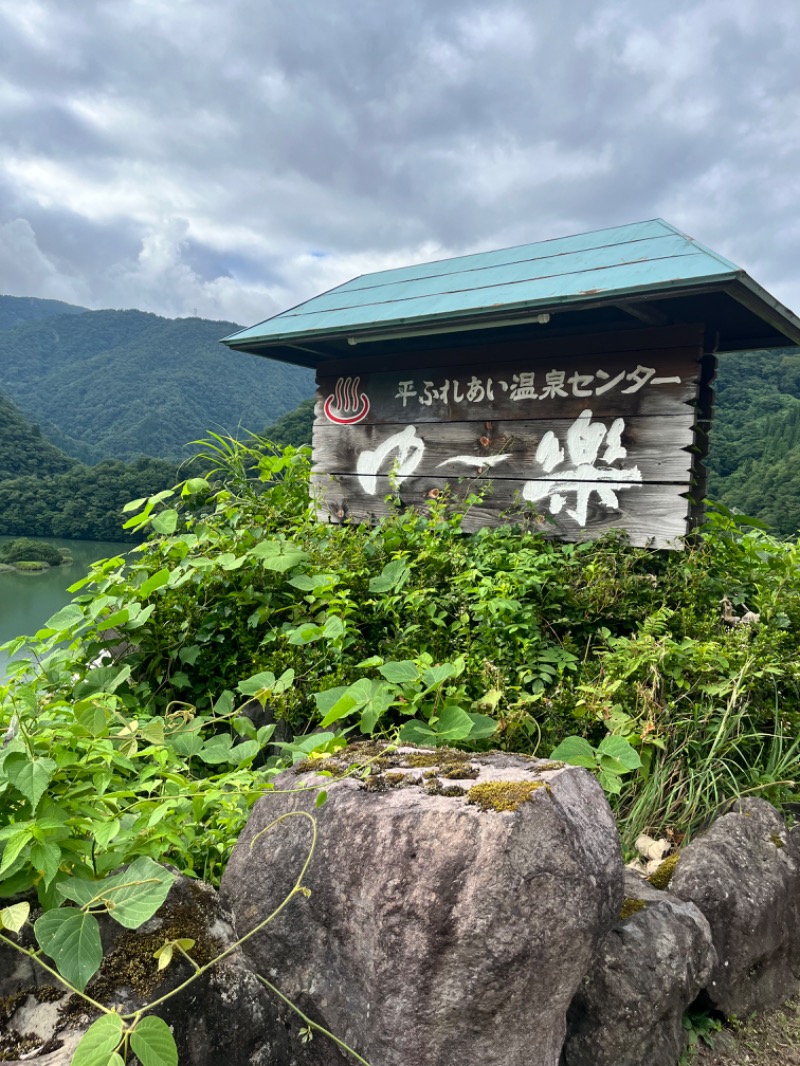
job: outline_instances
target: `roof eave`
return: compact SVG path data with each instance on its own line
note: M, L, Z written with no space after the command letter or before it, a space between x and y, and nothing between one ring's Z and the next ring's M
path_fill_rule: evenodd
M800 318L742 271L738 275L731 285L726 287L732 297L794 343L800 345Z
M679 279L658 285L632 286L610 292L606 290L590 290L549 300L524 301L460 313L444 312L439 314L399 318L386 322L363 323L326 329L285 331L242 338L237 334L222 339L222 343L235 350L252 352L259 355L266 348L340 341L344 337L362 338L367 334L381 340L381 334L393 335L403 331L424 335L427 329L450 325L455 329L462 329L472 324L477 328L484 326L501 326L506 318L530 315L533 325L536 316L566 310L575 311L609 305L632 298L656 299L686 290L695 292L720 290L736 280L737 276L728 271L715 276L698 279Z

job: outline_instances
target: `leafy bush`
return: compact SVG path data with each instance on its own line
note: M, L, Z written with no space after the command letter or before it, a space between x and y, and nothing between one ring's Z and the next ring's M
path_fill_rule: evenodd
M0 691L5 725L16 720L17 733L1 754L0 891L11 893L34 884L46 900L68 875L100 876L139 856L169 861L188 873L216 880L252 804L282 765L327 754L363 735L430 744L446 743L548 756L552 750L599 773L629 843L642 831L691 834L727 799L746 790L779 802L794 798L799 775L800 563L798 548L723 510L711 511L706 527L681 554L632 549L621 536L568 545L509 526L463 534L460 513L440 498L426 514L397 509L377 526L331 526L316 521L308 491L308 450L276 451L255 437L247 446L212 436L201 455L207 474L128 505L128 527L150 537L127 557L104 560L74 587L75 600L51 619L31 645L41 671L26 678L24 663ZM281 724L281 743L266 719ZM761 617L737 624L749 609Z
M65 562L65 555L59 548L44 541L35 541L28 538L19 538L0 546L0 562L9 563L17 563L21 561L37 561L44 562L51 566L58 566Z

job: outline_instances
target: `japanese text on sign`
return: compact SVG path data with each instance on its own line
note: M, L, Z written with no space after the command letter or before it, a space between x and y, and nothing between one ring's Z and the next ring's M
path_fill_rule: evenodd
M453 403L494 401L496 396L507 396L511 401L544 400L574 397L585 398L602 396L614 390L627 395L637 393L647 385L681 384L681 376L658 376L655 368L639 365L633 370L611 374L600 368L592 374L575 372L567 376L567 371L553 369L538 376L535 372L525 371L512 374L510 379L472 376L469 380L449 379L443 381L423 380L420 385L415 379L401 380L394 398L401 401L404 408L414 400L424 406L432 406L435 402L445 404Z

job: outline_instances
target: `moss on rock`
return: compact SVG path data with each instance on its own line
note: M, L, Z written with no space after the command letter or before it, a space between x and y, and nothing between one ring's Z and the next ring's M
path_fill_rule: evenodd
M534 792L546 786L542 781L492 781L482 782L471 787L467 794L467 802L477 806L486 811L494 810L499 812L516 811L522 804L530 799Z

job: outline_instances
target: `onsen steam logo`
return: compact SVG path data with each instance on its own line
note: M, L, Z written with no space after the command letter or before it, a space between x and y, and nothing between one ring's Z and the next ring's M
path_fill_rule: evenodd
M325 400L323 409L326 417L330 422L341 425L349 425L361 422L366 416L370 408L370 403L366 394L359 393L360 377L340 377L337 381L333 394Z

